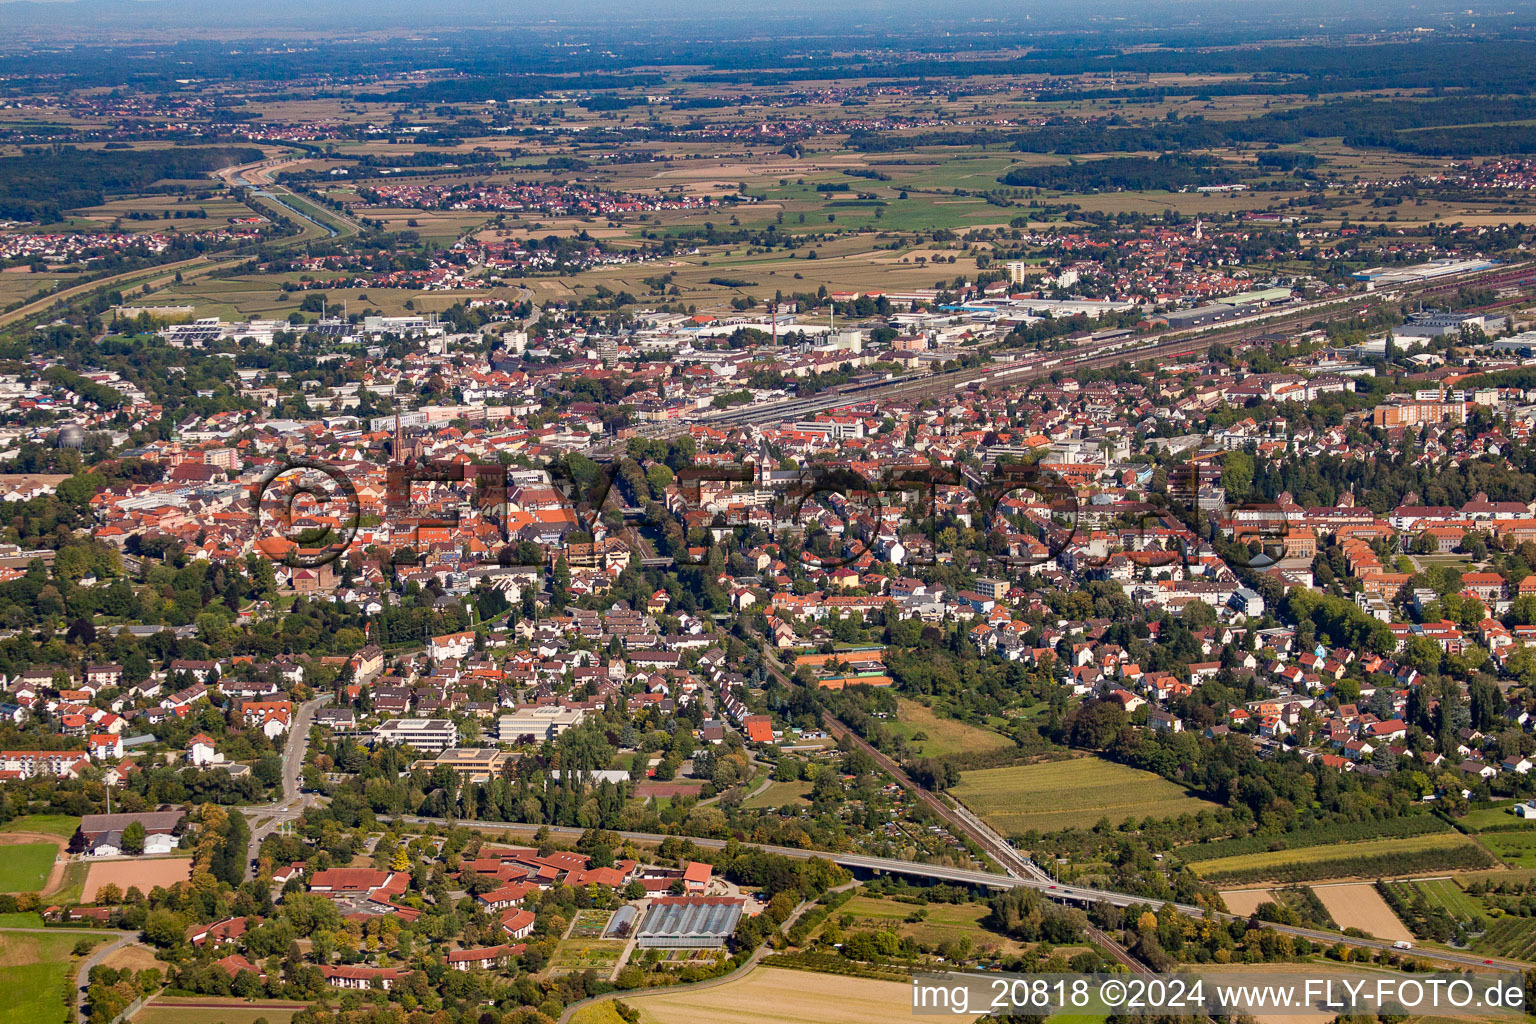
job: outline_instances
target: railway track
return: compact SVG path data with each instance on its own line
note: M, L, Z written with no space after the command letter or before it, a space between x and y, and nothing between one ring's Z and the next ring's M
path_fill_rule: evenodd
M1060 361L1033 362L1034 355L1011 364L994 364L938 373L911 380L894 380L883 386L867 386L850 393L835 393L722 412L696 421L671 423L646 429L647 437L685 431L692 424L725 427L776 422L875 402L948 396L976 382L995 378L1010 384L1043 378L1059 372L1089 370L1195 354L1218 344L1241 343L1260 333L1281 331L1356 315L1362 302L1370 304L1380 301L1387 293L1367 293L1322 300L1291 311L1279 310L1256 314L1237 323L1221 324L1150 340L1146 344L1124 349L1117 341L1106 351L1081 349L1062 354ZM1392 291L1399 299L1445 293L1467 287L1498 287L1536 283L1536 262L1491 272L1483 270L1449 282L1431 283ZM1506 300L1487 308L1507 306L1518 300Z

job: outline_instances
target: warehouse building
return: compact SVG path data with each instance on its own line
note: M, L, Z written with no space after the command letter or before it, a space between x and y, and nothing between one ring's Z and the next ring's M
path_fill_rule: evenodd
M642 948L720 948L734 932L743 912L744 903L740 898L683 896L658 898L652 902L636 934L636 945Z

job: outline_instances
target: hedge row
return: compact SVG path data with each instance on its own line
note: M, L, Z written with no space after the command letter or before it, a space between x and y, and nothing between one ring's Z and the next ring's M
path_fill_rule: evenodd
M1480 847L1467 846L1361 857L1356 856L1297 864L1278 863L1201 875L1203 879L1210 882L1241 883L1262 881L1299 882L1342 877L1376 877L1405 875L1442 869L1479 869L1494 866L1495 859Z

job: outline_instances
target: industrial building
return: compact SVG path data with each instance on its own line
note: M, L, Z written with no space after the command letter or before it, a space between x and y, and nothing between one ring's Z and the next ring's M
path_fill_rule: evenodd
M1463 329L1481 329L1486 333L1502 329L1507 322L1507 318L1498 316L1490 317L1480 313L1448 313L1437 312L1411 315L1406 324L1393 330L1392 334L1406 344L1419 339L1428 339L1459 335Z
M1161 318L1165 321L1170 329L1177 330L1205 326L1252 315L1252 310L1236 306L1217 303L1213 303L1186 310L1181 310L1163 314Z
M744 902L740 899L725 897L682 896L657 898L652 902L636 934L636 945L642 948L720 948L734 932L743 912Z

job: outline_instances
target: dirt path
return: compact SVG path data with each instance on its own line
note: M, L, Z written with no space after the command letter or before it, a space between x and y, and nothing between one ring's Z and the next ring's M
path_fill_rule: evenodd
M0 834L0 846L45 843L55 845L58 851L48 879L40 894L45 896L54 893L62 887L68 862L66 854L69 841L52 834L28 832L10 832Z

